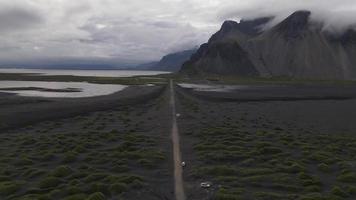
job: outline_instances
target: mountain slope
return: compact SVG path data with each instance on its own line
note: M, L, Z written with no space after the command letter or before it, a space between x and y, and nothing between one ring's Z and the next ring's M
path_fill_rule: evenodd
M249 54L254 56L253 62L260 70L260 74L268 74L272 76L285 76L301 78L334 79L350 79L356 75L353 71L355 62L351 61L352 57L348 56L351 49L345 48L339 39L332 41L330 37L330 33L323 31L321 23L310 21L310 11L299 11L294 13L283 21L254 39L251 39L245 47Z
M183 63L189 60L193 53L194 54L197 50L195 49L191 49L193 50L188 50L175 53L169 54L163 57L160 61L156 62L149 63L143 64L137 67L137 69L153 70L160 71L168 71L175 72L179 71Z
M267 17L265 18L261 18L254 20L243 20L239 23L232 21L225 21L220 30L211 37L207 43L202 45L195 54L194 53L190 60L183 64L181 72L195 74L211 74L228 75L251 76L256 76L260 74L254 65L248 54L241 45L246 41L261 34L261 30L259 27L269 22L272 19Z
M260 34L261 33L259 27L260 26L268 22L271 18L260 18L260 19L248 21L242 21L239 23L232 21L225 21L220 30L211 37L208 42L202 45L189 61L185 62L182 67L181 72L195 74L210 74L229 75L233 74L245 76L257 76L259 73L250 59L248 53L241 47L240 43Z
M329 32L324 31L321 23L310 20L310 11L297 11L281 22L267 30L262 31L259 27L268 22L267 18L259 24L253 23L249 21L250 26L248 30L259 30L255 32L245 31L241 27L246 26L246 20L239 23L228 21L223 24L222 29L211 38L208 43L198 50L199 54L195 54L190 61L186 62L183 66L182 72L188 72L192 69L196 72L212 72L214 67L221 74L237 75L242 76L248 75L271 76L285 76L301 78L334 79L356 79L356 40L356 32L350 29L341 35L335 35ZM238 45L241 49L232 53L236 56L230 56L229 59L224 59L225 56L215 57L205 52L213 51L218 45L221 49L224 46ZM247 71L231 70L231 66L241 68L250 69L250 72L254 69L256 73L245 73ZM245 56L241 56L243 51ZM248 59L249 63L245 61Z

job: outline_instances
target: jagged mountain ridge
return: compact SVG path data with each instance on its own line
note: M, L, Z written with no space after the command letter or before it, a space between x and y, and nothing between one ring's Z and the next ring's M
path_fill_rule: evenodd
M311 11L297 11L278 24L268 29L260 29L263 25L268 23L273 18L265 18L246 21L243 20L239 23L231 21L226 21L218 32L214 34L207 44L203 44L197 52L188 62L184 63L181 71L198 74L210 74L248 76L286 76L298 78L339 79L356 79L356 59L354 58L356 54L356 33L353 29L347 30L343 35L335 35L324 30L321 23L310 20ZM229 46L229 59L223 59L225 57L224 45ZM214 55L208 54L212 51L219 52ZM257 30L254 32L242 31L245 30ZM235 71L230 68L237 68ZM231 48L232 43L235 48ZM246 55L244 58L240 55ZM237 56L231 56L233 54Z
M225 21L220 30L209 39L208 43L202 44L195 54L193 54L189 61L185 62L182 67L181 71L196 75L199 74L217 74L222 75L241 74L251 76L258 76L258 72L249 58L248 53L240 46L240 42L247 40L262 33L258 27L268 22L272 19L267 17L248 21L243 20L239 23L232 21Z

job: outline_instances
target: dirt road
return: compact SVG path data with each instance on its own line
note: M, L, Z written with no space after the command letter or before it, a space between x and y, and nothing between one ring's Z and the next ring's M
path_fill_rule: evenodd
M183 171L181 163L182 163L181 156L180 145L179 130L178 132L177 121L176 119L177 115L175 105L175 98L173 82L174 81L170 80L170 103L172 111L172 133L173 153L174 171L175 191L175 199L178 200L186 200L185 195L183 183Z

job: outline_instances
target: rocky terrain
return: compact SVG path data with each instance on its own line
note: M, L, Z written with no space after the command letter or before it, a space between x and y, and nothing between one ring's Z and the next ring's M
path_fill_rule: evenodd
M312 12L306 11L297 11L279 23L274 26L270 27L270 23L274 18L268 17L245 21L244 19L239 23L232 21L226 21L218 32L212 36L208 43L202 45L198 51L183 66L181 72L191 74L208 74L250 76L262 76L266 77L275 76L284 76L296 78L337 79L342 79L347 80L356 78L356 60L353 55L355 54L356 33L353 29L349 29L341 34L336 34L324 29L322 23L311 19Z

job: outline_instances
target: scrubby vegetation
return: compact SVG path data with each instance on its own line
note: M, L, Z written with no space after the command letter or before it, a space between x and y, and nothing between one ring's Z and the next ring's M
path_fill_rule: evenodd
M356 187L356 169L352 167L355 160L356 149L353 147L356 141L356 137L351 139L349 136L333 135L298 135L284 134L283 131L269 132L266 131L248 132L239 131L238 127L222 127L210 127L203 130L195 136L201 138L200 142L195 145L194 149L201 163L193 172L192 175L199 179L210 177L215 182L224 186L223 190L220 189L217 195L217 199L237 199L246 196L249 192L243 192L236 194L235 190L244 190L253 191L266 190L270 193L264 193L256 192L253 199L289 199L304 198L302 194L317 193L325 199L335 199L335 196L344 198L351 197L352 193L346 192L348 187L352 186Z
M318 200L355 199L356 177L356 135L350 134L329 134L294 128L290 126L286 128L264 119L260 116L249 116L248 111L241 111L237 113L227 108L223 109L226 104L220 107L223 103L199 103L197 99L181 94L182 116L180 124L192 123L183 128L186 140L193 141L193 157L187 180L188 184L198 185L201 181L209 181L213 182L213 187L209 189L212 199L223 200L252 200ZM198 104L202 107L197 115L192 108L191 104ZM238 103L231 105L238 109Z
M47 200L54 199L77 200L91 200L122 199L129 192L138 192L147 188L150 180L150 174L145 171L155 169L166 160L166 154L158 145L155 136L147 135L149 132L143 130L142 125L131 119L131 115L138 115L127 108L117 111L96 113L88 117L80 117L54 122L46 122L17 130L13 133L4 133L0 135L0 199L14 199L29 200L40 199Z

